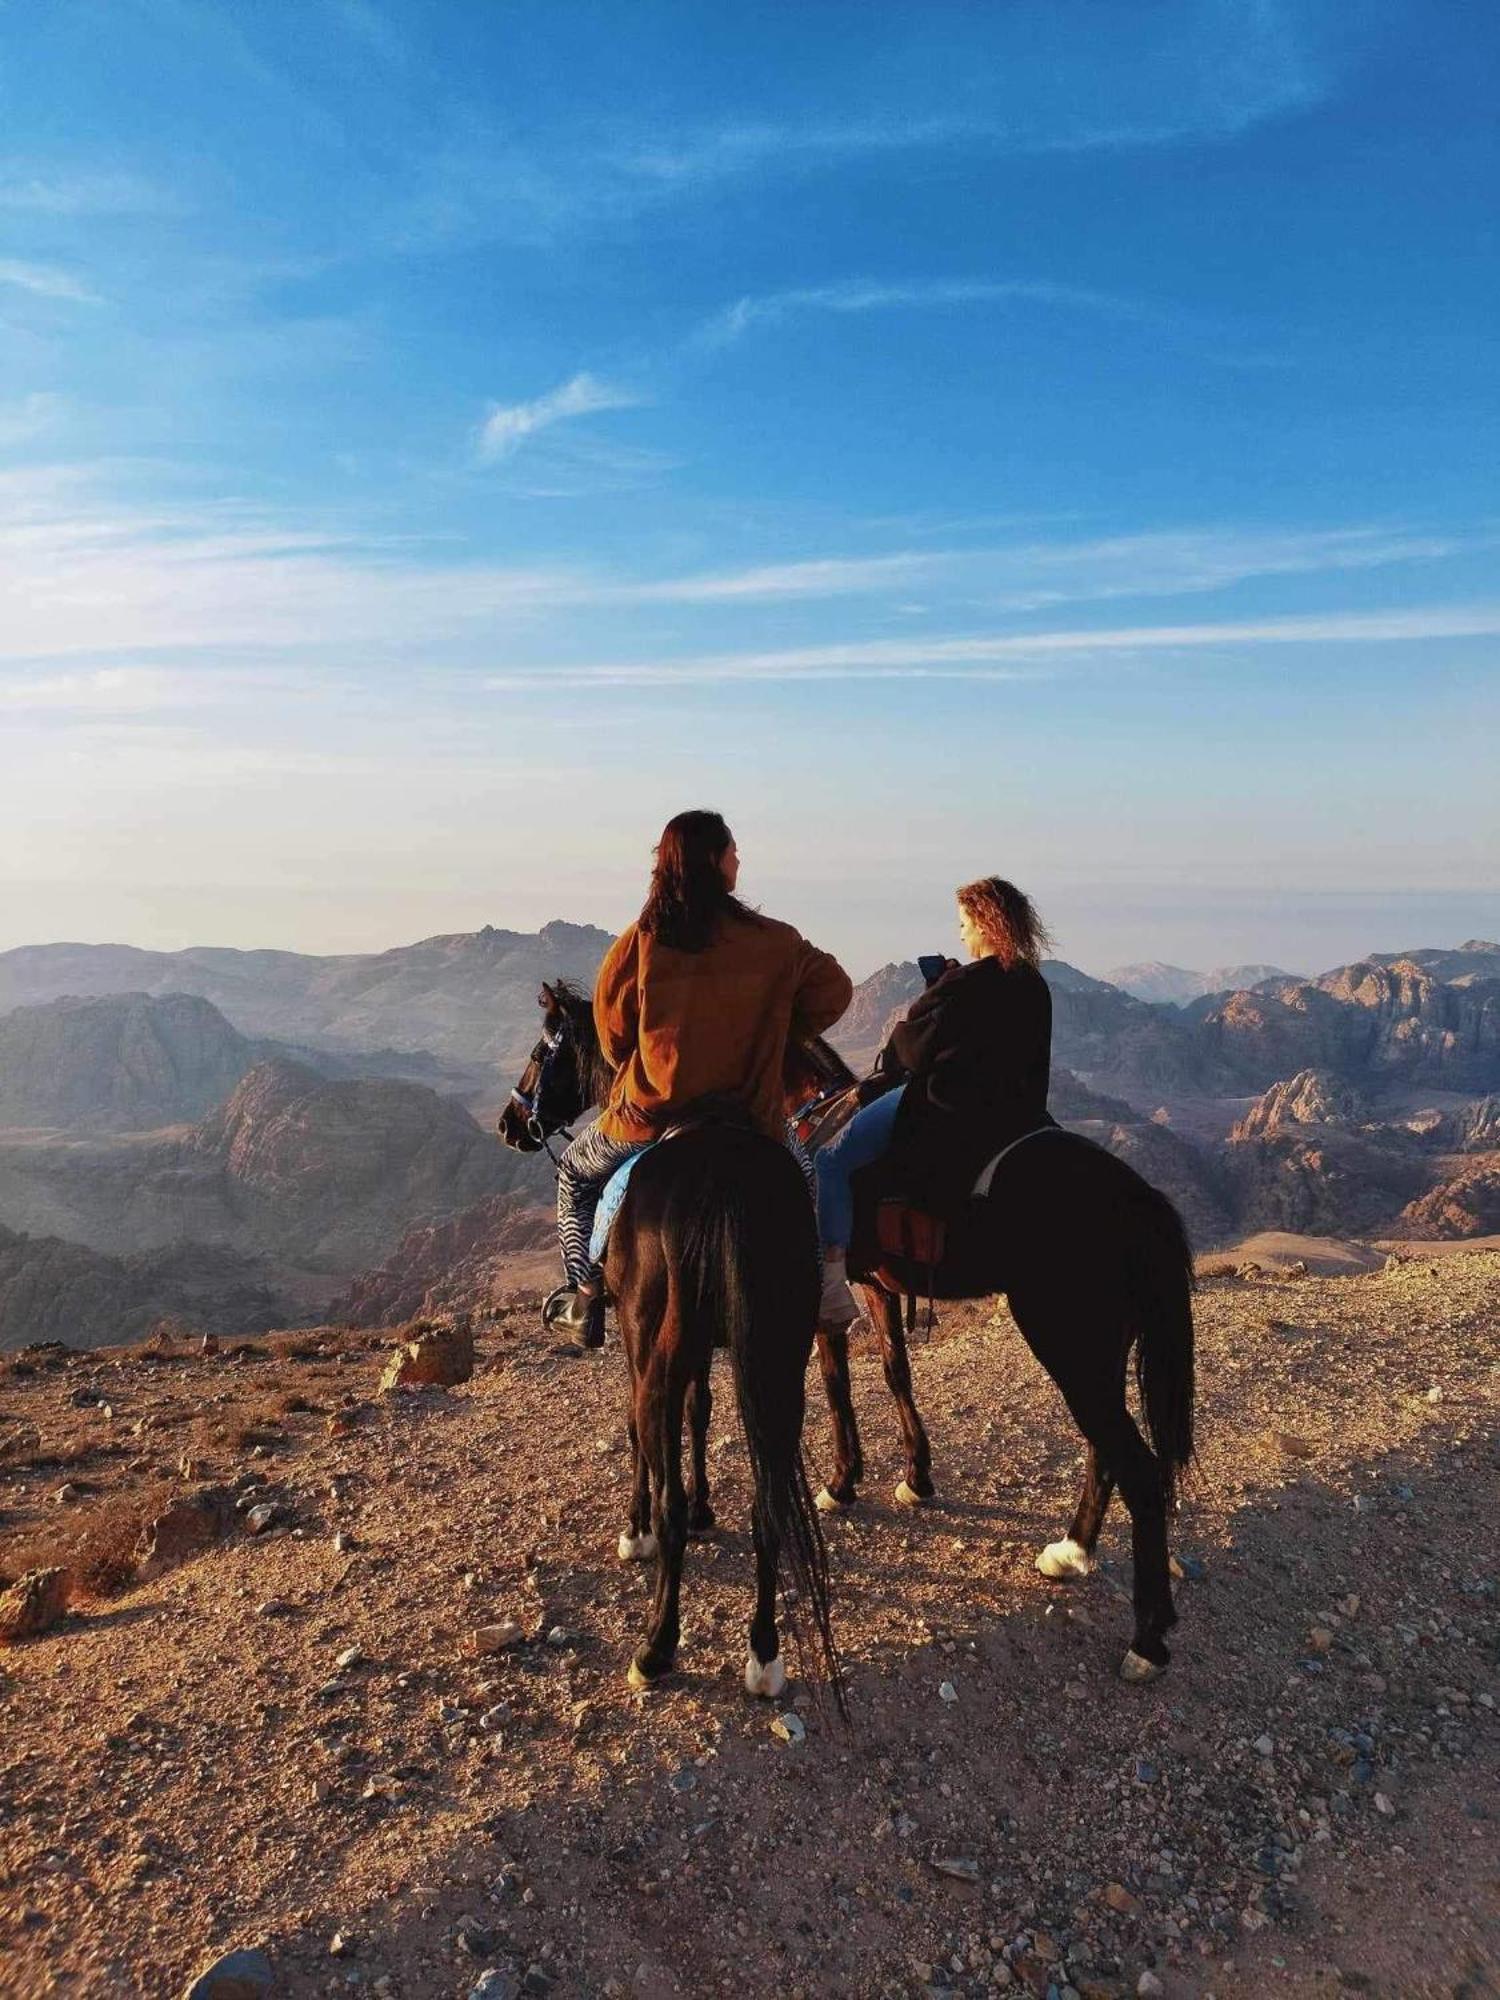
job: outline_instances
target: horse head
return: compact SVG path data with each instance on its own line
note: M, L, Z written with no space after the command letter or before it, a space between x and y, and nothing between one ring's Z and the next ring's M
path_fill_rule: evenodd
M543 1015L541 1036L499 1117L498 1131L505 1143L520 1152L539 1152L553 1134L567 1129L601 1094L600 1062L589 999L560 980L543 984L537 999Z

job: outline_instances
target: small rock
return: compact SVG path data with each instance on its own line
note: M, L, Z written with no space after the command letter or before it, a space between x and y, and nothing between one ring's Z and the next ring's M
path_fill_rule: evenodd
M1162 1996L1165 1991L1162 1981L1155 1973L1148 1969L1142 1972L1137 1982L1135 1991L1140 2000L1151 2000L1151 1996Z
M354 1948L353 1941L350 1936L342 1931L336 1931L331 1938L329 1947L330 1955L341 1958L352 1955Z
M340 1530L334 1535L333 1546L336 1553L344 1554L352 1552L357 1545L353 1536L346 1531Z
M278 1518L279 1511L274 1503L262 1502L250 1508L244 1516L245 1531L254 1536L261 1535L274 1525Z
M1274 1753L1274 1743L1269 1734L1262 1734L1255 1741L1252 1747L1257 1755L1263 1759L1270 1759Z
M560 1625L555 1625L547 1632L545 1643L549 1646L555 1648L565 1648L573 1642L572 1634L564 1627Z
M1388 1794L1382 1791L1377 1790L1374 1795L1374 1804L1377 1811L1384 1817L1394 1817L1396 1813L1396 1806Z
M61 1505L69 1505L74 1504L83 1497L82 1488L71 1482L66 1482L54 1494L54 1504Z
M515 1622L509 1619L471 1629L463 1638L462 1651L469 1657L483 1657L504 1651L522 1642L525 1636L523 1629Z
M522 1985L513 1972L505 1968L493 1967L482 1973L469 1990L468 2000L519 2000Z
M1308 1637L1310 1646L1315 1653L1326 1653L1331 1649L1335 1635L1329 1628L1315 1625L1310 1629Z
M46 1631L63 1616L68 1604L66 1572L59 1566L28 1571L0 1595L0 1642L6 1643L38 1635Z
M459 1948L471 1957L482 1959L492 1956L496 1948L495 1936L472 1915L466 1915L459 1923L456 1933L456 1942Z
M685 1795L695 1790L698 1782L697 1775L692 1769L685 1767L672 1774L668 1781L669 1788L676 1794Z
M534 1996L542 1996L550 1992L554 1982L552 1978L540 1963L532 1963L527 1969L522 1981L522 1992Z
M805 1741L806 1729L801 1717L792 1711L783 1711L774 1716L770 1725L771 1733L788 1744L800 1744Z
M347 1648L337 1655L335 1663L340 1670L351 1668L360 1664L365 1657L358 1646L354 1645Z
M1139 1900L1123 1885L1115 1880L1106 1885L1103 1894L1103 1899L1110 1908L1120 1914L1136 1914L1141 1908Z
M945 1680L939 1684L938 1691L939 1697L945 1704L955 1704L959 1698L957 1689L953 1683Z
M1361 1597L1356 1593L1350 1593L1340 1600L1338 1608L1341 1614L1347 1618L1352 1618L1358 1614L1361 1603Z
M1316 1454L1316 1446L1306 1439L1296 1434L1283 1432L1273 1433L1272 1441L1285 1456L1301 1459L1309 1459Z
M1426 1399L1429 1404L1436 1405L1442 1401L1443 1393L1439 1386L1433 1384L1426 1393Z
M930 1862L932 1869L940 1875L969 1884L977 1883L979 1876L979 1866L977 1861L969 1857L951 1856L933 1856Z
M415 1321L408 1331L410 1335L391 1360L381 1378L380 1389L385 1394L404 1386L454 1386L472 1379L474 1364L474 1341L468 1317L462 1317L445 1326Z
M270 1961L262 1949L251 1948L233 1950L221 1956L193 1980L186 1990L184 2000L260 2000L274 1992L275 1976Z

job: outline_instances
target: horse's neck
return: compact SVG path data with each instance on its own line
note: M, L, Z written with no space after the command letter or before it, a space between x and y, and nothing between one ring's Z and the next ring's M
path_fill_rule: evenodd
M582 1003L569 1011L570 1025L574 1044L579 1060L579 1084L588 1101L582 1108L589 1109L606 1098L615 1073L603 1058L594 1023L591 1004Z

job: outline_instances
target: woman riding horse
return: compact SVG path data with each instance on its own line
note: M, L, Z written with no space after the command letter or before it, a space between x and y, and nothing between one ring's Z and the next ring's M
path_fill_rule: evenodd
M596 1123L562 1155L558 1180L558 1226L567 1283L548 1303L548 1321L580 1330L587 1346L603 1343L602 1276L588 1256L593 1224L603 1186L617 1168L703 1102L734 1101L754 1128L778 1139L786 1136L782 1078L788 1038L820 1034L844 1013L852 996L852 981L832 956L813 947L791 927L751 911L735 894L740 860L731 830L716 811L688 811L671 819L660 838L645 906L606 955L594 989L594 1016L603 1058L615 1071L608 1098Z
M941 1219L965 1201L985 1163L1015 1139L1054 1124L1047 1112L1052 1014L1049 990L1038 965L1049 938L1031 901L1010 882L988 876L957 890L960 935L972 963L949 962L892 1032L881 1063L891 1087L872 1099L816 1157L825 1276L820 1318L826 1327L847 1324L856 1314L847 1286L846 1257L854 1226L853 1173L883 1158L882 1178L912 1208Z

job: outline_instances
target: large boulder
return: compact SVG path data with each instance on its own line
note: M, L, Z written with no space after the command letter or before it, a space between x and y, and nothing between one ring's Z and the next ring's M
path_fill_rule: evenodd
M68 1578L63 1568L52 1567L28 1571L0 1595L0 1643L10 1643L46 1632L68 1609Z
M135 1550L138 1577L146 1581L222 1538L234 1520L234 1496L226 1486L214 1485L177 1495L160 1514L144 1528Z

